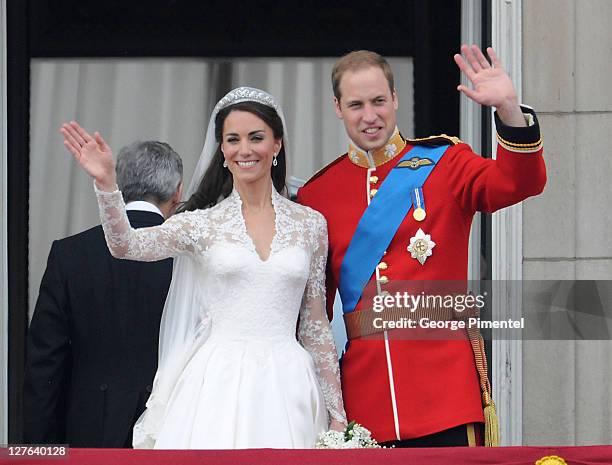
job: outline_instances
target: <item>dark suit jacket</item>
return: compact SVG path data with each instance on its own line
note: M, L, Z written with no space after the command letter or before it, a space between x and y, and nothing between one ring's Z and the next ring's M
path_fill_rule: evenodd
M132 426L143 410L150 391L157 364L159 324L172 273L172 259L149 263L114 259L108 251L101 225L73 236L53 242L27 338L27 358L24 391L24 438L27 443L66 443L76 447L123 447L131 445ZM159 214L142 211L128 211L128 216L133 228L160 225L164 220Z

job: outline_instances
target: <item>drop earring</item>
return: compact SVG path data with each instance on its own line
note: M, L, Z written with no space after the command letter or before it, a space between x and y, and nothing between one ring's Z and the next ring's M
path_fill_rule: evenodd
M223 167L226 168L228 168L228 164L226 159L224 159L223 163Z
M277 155L275 152L273 156L273 160L272 164L273 166L277 166L278 164Z

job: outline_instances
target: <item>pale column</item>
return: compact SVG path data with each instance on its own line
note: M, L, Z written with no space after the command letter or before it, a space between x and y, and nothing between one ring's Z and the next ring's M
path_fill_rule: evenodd
M522 445L522 341L504 340L503 331L499 331L501 337L493 341L493 363L492 372L493 396L495 400L500 421L501 437L501 445ZM522 278L522 207L520 203L492 215L492 280L518 283ZM522 50L521 35L521 19L522 4L521 0L491 0L492 46L503 63L517 90L519 102L522 96L521 81L521 54ZM522 299L517 285L511 285L506 288L502 285L495 287L501 291L493 295L493 319L520 318ZM496 139L492 139L492 151L494 158L496 153Z
M476 153L482 154L481 136L480 106L462 93L460 97L460 139L468 143ZM482 5L481 0L462 0L461 11L461 43L470 44L481 44L481 27ZM470 234L468 261L468 280L479 280L481 275L480 264L481 256L480 252L481 234L481 214L477 213L474 217ZM461 77L461 84L469 85L467 78L462 72Z

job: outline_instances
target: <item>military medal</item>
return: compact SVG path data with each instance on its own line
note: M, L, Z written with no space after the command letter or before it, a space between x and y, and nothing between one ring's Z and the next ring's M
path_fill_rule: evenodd
M415 208L413 212L413 217L415 220L420 222L424 220L426 216L426 213L424 209L422 208Z
M413 191L413 202L414 208L413 213L413 217L416 221L421 222L426 218L426 214L424 200L422 190L422 188L415 188Z
M407 248L408 252L410 252L412 258L416 258L422 266L428 257L432 255L432 250L436 244L431 240L431 236L429 234L425 234L420 227L415 235L415 236L410 239L410 243Z

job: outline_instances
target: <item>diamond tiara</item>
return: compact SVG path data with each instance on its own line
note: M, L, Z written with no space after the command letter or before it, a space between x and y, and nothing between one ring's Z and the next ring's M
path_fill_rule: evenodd
M249 87L240 87L235 89L234 89L224 96L217 104L214 110L216 112L230 105L247 101L254 101L266 105L275 109L279 114L279 108L274 98L266 92L261 90Z

